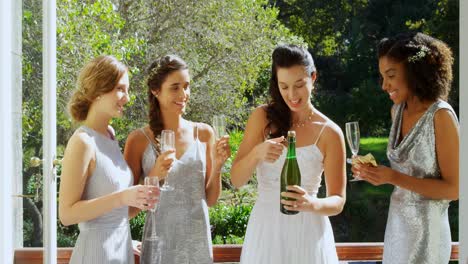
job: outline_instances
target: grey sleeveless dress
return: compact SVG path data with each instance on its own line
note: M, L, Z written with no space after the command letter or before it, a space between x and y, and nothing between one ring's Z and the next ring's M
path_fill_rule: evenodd
M149 264L161 263L166 264L202 264L213 263L212 256L212 246L208 210L205 193L206 149L206 145L198 140L198 132L195 126L195 139L180 159L175 161L167 179L169 184L175 188L171 191L161 191L159 203L155 213L147 211L142 242L142 250L140 263ZM143 154L142 165L144 176L147 176L153 166L156 159L156 148L151 140L147 137L150 143ZM154 241L146 240L154 231L159 239Z
M80 232L73 251L70 262L72 264L130 264L134 263L134 259L131 241L132 241L129 224L128 213L128 205L115 209L97 218L84 222L78 224ZM104 136L88 127L83 126L79 128L87 133L91 138L95 146L96 164L95 170L88 178L82 197L83 200L87 200L92 199L125 189L133 185L133 179L131 171L123 157L117 140L113 140Z
M439 264L448 263L451 249L451 236L448 218L449 201L431 199L405 189L395 186L391 198L390 206L385 234L383 264ZM440 170L438 165L435 144L434 115L438 109L449 109L456 116L451 106L446 102L439 100L430 106L408 134L399 142L404 104L395 106L395 114L390 134L387 150L387 155L392 168L402 173L420 178L441 178Z

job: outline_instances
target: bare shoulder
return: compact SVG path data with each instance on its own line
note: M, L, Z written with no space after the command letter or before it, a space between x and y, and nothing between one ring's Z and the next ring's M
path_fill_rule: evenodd
M340 140L344 138L343 133L340 127L336 123L326 116L322 114L323 121L324 123L323 125L325 126L322 135L327 141L331 140L333 141Z
M137 129L136 129L132 131L131 131L127 137L127 142L130 141L143 141L143 139L147 140L145 136L141 130L141 128Z
M132 131L127 137L125 145L127 149L128 147L132 148L139 149L144 149L149 143L148 139L147 138L143 133L140 128Z
M458 126L458 121L453 112L448 109L444 108L437 110L434 115L434 125L437 127L456 126Z
M199 140L203 142L210 142L210 141L214 136L214 132L213 128L209 125L205 123L201 123L195 123L196 126L198 130Z
M326 132L328 136L333 138L334 139L344 138L343 132L342 131L340 127L335 123L331 121L326 123L328 124L327 125L324 132Z
M318 118L318 122L325 126L322 135L323 136L327 138L334 139L338 139L343 136L343 134L341 128L332 120L328 117L319 111L317 109L316 111Z
M72 153L73 155L78 154L91 154L94 149L94 147L92 139L86 132L80 129L77 129L70 138L69 140L66 148L68 152Z
M249 119L251 119L251 120L265 123L267 119L267 115L266 108L267 110L267 105L261 105L257 107L252 111L252 112Z

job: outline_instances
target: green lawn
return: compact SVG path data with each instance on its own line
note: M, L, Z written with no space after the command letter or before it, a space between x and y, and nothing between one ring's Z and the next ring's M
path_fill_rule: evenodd
M368 153L372 153L372 154L375 158L378 164L384 164L382 165L388 164L387 156L386 155L386 151L388 140L388 138L378 137L370 137L368 138L362 138L360 141L360 152L359 150L360 155L364 155Z

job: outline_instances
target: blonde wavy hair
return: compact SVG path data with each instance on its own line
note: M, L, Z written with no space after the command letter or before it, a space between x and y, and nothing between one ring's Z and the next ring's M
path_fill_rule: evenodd
M106 55L101 55L86 63L79 73L76 88L74 91L68 104L68 109L72 119L76 122L80 122L86 120L90 106L95 99L99 96L107 93L111 91L115 88L122 77L128 70L127 66L112 56Z

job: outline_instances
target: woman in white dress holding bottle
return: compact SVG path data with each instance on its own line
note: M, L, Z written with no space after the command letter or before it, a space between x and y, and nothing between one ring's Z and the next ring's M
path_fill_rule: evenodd
M338 263L333 232L328 216L336 215L341 212L345 203L346 189L345 148L344 139L341 129L326 116L313 107L310 99L317 74L311 54L304 48L293 45L282 45L275 48L272 57L272 73L269 92L271 97L269 103L255 109L248 120L244 136L231 170L232 183L237 187L246 184L256 170L258 185L258 197L249 220L241 256L241 264L273 264L292 263L296 264L327 263ZM280 176L286 153L283 142L289 130L296 131L296 153L301 175L301 186L288 186L288 192L281 193L281 197L293 198L295 201L280 199ZM325 180L327 195L323 198L316 197L321 184L323 171ZM300 212L292 216L280 213L280 203L285 205L287 210Z

